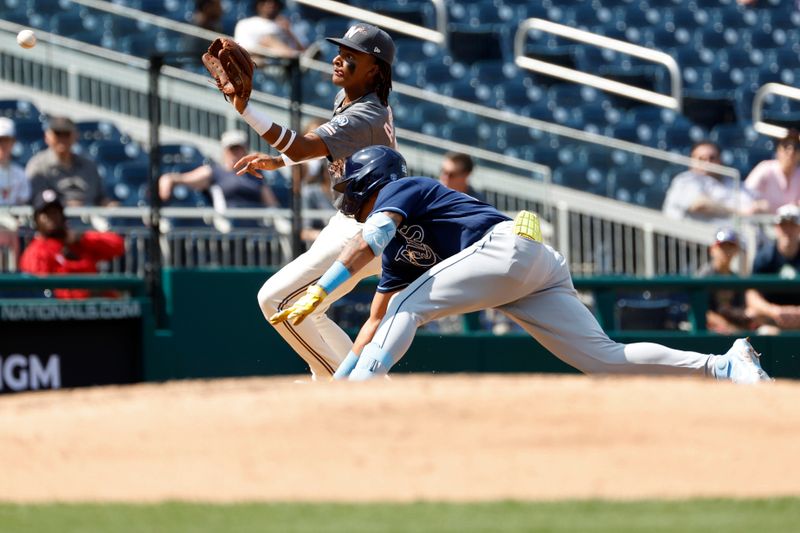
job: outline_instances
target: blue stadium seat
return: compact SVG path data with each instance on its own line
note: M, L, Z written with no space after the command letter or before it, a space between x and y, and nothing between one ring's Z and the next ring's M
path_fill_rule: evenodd
M13 119L15 124L17 142L26 143L40 141L43 139L44 134L43 123L37 118L25 118L19 117Z
M666 124L659 127L656 134L657 140L657 147L663 150L676 151L683 153L687 153L692 145L704 137L703 129L685 122L678 122L671 124Z
M4 99L0 101L0 116L15 119L42 119L42 114L32 101L21 99Z
M117 127L114 123L106 120L88 120L75 122L78 132L78 141L87 145L99 140L105 140L123 142L123 138L127 139Z
M146 184L148 180L150 166L148 161L141 159L125 161L115 166L111 175L107 182L117 182L126 183L130 186L138 186Z
M351 21L348 18L327 16L318 21L315 27L316 34L318 39L329 37L340 37L344 35L351 25Z
M174 144L161 144L159 147L159 155L162 165L170 165L185 164L192 168L203 164L205 158L196 146L190 144L180 143Z
M745 147L751 142L748 136L748 130L754 132L751 127L744 127L742 122L737 123L723 124L717 124L710 132L709 139L715 142L723 149L729 149Z
M483 60L502 60L504 56L502 45L504 35L500 27L489 25L482 25L475 27L466 25L452 24L449 30L449 49L454 60L468 64Z
M437 61L433 61L419 64L419 79L421 85L432 90L436 90L442 84L458 79L451 71L451 66Z
M138 34L125 36L119 40L119 47L121 52L128 54L146 58L154 54L161 54L173 49L164 31L145 30Z
M658 210L662 208L666 194L666 190L661 185L645 186L636 192L633 197L635 203L642 206Z
M535 102L524 107L520 110L520 114L527 117L544 121L553 121L553 112L552 110L546 101L538 101L540 102Z
M143 157L142 151L138 144L132 142L124 143L114 140L99 140L90 145L88 151L88 157L94 160L103 176L110 176L114 168L117 164Z
M518 125L509 124L500 126L495 130L495 134L493 137L496 141L496 148L500 151L504 153L508 150L513 153L520 153L522 148L530 145L533 141L529 128ZM512 155L511 153L506 155Z
M376 13L399 19L409 23L427 27L432 27L435 23L435 15L432 3L406 3L382 1L371 3L370 10Z
M476 95L475 89L468 79L465 79L443 84L440 88L441 93L447 96L458 99L477 103L478 99Z
M444 139L454 142L472 146L480 146L485 145L485 139L480 139L478 129L474 125L454 124L445 124L442 128L442 135Z
M541 98L541 92L525 86L522 82L516 81L509 81L501 85L496 86L494 96L496 106L501 109L519 110L521 108L534 102L536 98Z
M588 144L580 147L576 150L576 159L586 164L588 168L597 170L606 173L613 167L614 163L612 155L612 150L604 146Z
M590 180L589 167L580 161L576 161L567 165L556 167L553 173L553 182L560 185L595 194L606 194L606 184L599 182Z

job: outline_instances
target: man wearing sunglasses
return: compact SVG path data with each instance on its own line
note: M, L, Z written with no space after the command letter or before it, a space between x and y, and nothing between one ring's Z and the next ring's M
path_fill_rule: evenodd
M73 121L66 117L51 117L44 133L44 138L48 148L38 153L29 160L25 173L30 177L33 197L45 190L55 190L66 206L85 206L106 205L108 201L104 195L102 179L98 172L97 166L93 161L73 152L73 146L78 138L78 131Z

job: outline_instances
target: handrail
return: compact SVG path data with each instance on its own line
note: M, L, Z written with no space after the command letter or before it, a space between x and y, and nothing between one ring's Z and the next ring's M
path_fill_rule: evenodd
M331 12L341 16L347 16L380 26L417 38L429 41L443 46L447 45L447 34L446 9L443 0L431 0L434 5L437 14L436 18L437 30L432 30L428 28L400 20L333 0L295 0L295 3L306 5L314 8Z
M800 89L786 85L772 82L764 85L758 89L754 97L752 107L753 128L758 132L767 135L779 138L785 137L788 133L788 129L783 127L767 123L762 120L763 104L767 95L772 94L786 97L791 99L800 100Z
M650 103L678 111L682 110L682 85L679 68L675 60L667 54L619 40L537 18L529 18L522 22L515 33L514 50L515 62L517 66L574 82L589 85L599 89ZM524 53L525 38L530 30L537 30L574 40L627 54L664 65L670 71L672 96L668 96L631 85L606 79L601 77L528 57Z

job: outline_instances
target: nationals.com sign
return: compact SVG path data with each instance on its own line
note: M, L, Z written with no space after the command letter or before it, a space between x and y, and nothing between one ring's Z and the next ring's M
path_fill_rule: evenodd
M38 300L3 300L0 304L0 394L27 391L137 382L142 380L142 312L139 302L124 300L102 300L63 301L42 299Z

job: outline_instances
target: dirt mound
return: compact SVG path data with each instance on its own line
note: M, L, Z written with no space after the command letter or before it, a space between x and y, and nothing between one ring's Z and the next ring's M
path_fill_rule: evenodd
M800 469L795 453L800 437L800 383L780 382L770 386L743 387L692 379L590 378L579 376L438 375L434 376L397 376L392 380L361 384L297 384L292 377L172 383L47 392L0 397L0 501L155 501L167 499L222 501L254 500L369 501L613 498L758 497L800 494Z

